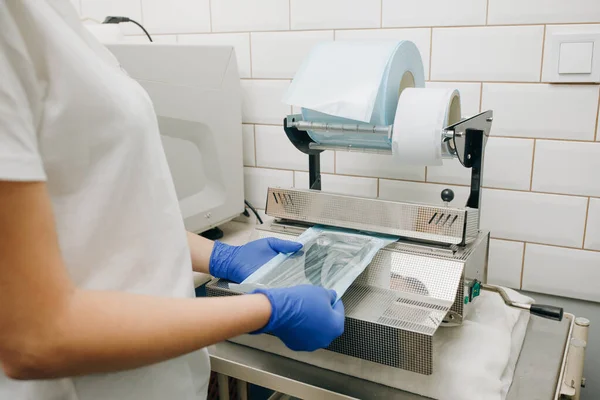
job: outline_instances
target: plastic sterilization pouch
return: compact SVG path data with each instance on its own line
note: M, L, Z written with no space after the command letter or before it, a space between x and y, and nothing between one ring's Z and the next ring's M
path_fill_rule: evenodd
M302 249L292 254L280 254L262 266L239 285L230 285L230 289L245 292L249 292L257 288L273 288L288 287L305 284L309 284L335 290L337 295L336 302L340 299L348 288L370 263L377 252L382 248L398 239L393 237L375 236L340 229L325 227L311 227L298 237L297 241L304 245Z

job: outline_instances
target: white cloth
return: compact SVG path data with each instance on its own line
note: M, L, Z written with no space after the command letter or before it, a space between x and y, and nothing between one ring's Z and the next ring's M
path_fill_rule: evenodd
M314 353L293 352L285 347L278 339L265 335L253 336L243 335L233 340L238 343L250 346L257 343L264 349L301 361L338 372L372 381L437 400L463 400L467 399L490 400L505 400L513 379L517 361L520 354L530 316L528 312L506 306L498 294L490 292L482 291L480 296L472 303L473 307L461 326L439 328L433 338L433 374L428 376L390 367L360 359L321 350ZM509 289L504 289L513 300L523 303L532 303L531 299Z
M482 291L480 296L475 300L467 318L460 327L440 328L434 337L433 343L434 363L433 367L434 373L430 376L419 375L404 371L395 377L403 382L403 389L418 394L440 400L461 400L475 398L482 400L504 400L511 386L517 361L520 354L530 316L528 312L506 306L499 295L492 292ZM531 299L509 289L504 290L515 301L527 304L533 303Z
M193 297L194 291L190 255L176 195L161 142L155 113L149 97L139 85L122 71L113 55L93 38L81 23L69 0L0 0L0 180L46 181L52 201L62 254L71 278L81 288L118 290L128 292L175 297ZM180 358L125 372L55 380L26 382L10 380L0 372L0 399L23 400L95 400L104 399L127 400L206 399L210 367L207 350L202 350Z

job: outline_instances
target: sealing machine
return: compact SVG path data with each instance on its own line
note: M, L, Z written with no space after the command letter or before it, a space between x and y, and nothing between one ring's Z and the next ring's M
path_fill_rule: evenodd
M487 111L448 126L439 134L443 158L457 158L464 167L471 169L470 195L464 208L449 206L455 194L448 188L441 193L445 206L388 201L321 192L320 155L323 151L348 151L390 153L387 149L336 145L322 145L313 141L307 131L316 131L347 136L368 134L391 137L394 133L393 126L378 126L363 124L333 124L305 121L299 113L284 118L283 127L291 143L309 158L310 189L268 188L266 214L274 218L272 222L256 228L253 238L276 237L292 240L314 224L397 236L401 239L380 250L365 270L342 297L346 312L345 332L326 349L311 355L309 363L319 364L318 359L334 352L393 368L398 368L426 375L432 374L432 337L441 326L460 325L482 289L486 287L489 233L479 229L484 151L493 119L493 111ZM269 335L244 336L231 341L278 354L276 338ZM550 306L514 304L507 298L509 305L527 309L533 314L562 321L563 309ZM216 279L207 284L207 296L236 295L227 281Z

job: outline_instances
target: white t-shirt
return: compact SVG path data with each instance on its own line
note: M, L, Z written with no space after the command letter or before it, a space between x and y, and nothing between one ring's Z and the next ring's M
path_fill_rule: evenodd
M0 0L0 180L27 181L45 181L51 196L62 254L72 280L80 288L117 290L135 293L176 297L194 297L192 268L183 221L160 137L155 113L147 93L121 69L116 60L83 26L69 0ZM166 399L195 400L206 398L210 366L206 349L176 359L131 371L48 381L12 381L0 372L0 399L23 400L162 400Z

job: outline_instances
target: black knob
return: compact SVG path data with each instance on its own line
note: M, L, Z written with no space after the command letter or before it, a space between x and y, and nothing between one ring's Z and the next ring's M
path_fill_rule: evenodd
M540 317L558 321L562 321L563 317L563 308L548 305L544 305L532 304L530 309L530 313Z
M454 198L454 191L448 188L446 189L444 189L441 193L441 197L444 202L451 202Z

